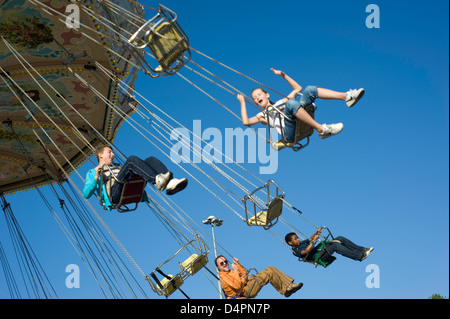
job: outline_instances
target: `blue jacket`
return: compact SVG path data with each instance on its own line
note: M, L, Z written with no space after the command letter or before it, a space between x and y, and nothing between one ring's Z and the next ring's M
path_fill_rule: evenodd
M99 196L100 192L100 177L97 181L95 178L96 174L95 169L90 169L92 170L89 170L86 176L86 183L83 189L83 197L87 199L89 198L95 193L97 197ZM107 194L105 185L103 183L102 188L102 198L100 199L101 203L104 207L110 211L112 210L113 206L110 200L109 199Z
M86 183L83 189L83 197L87 199L91 197L95 193L97 197L99 197L100 191L100 179L96 180L95 177L96 176L95 169L88 170L86 177ZM109 199L107 194L105 185L103 183L102 188L102 198L100 199L101 203L106 209L110 211L113 209L113 205ZM144 191L142 198L142 202L149 202L149 200L146 192Z

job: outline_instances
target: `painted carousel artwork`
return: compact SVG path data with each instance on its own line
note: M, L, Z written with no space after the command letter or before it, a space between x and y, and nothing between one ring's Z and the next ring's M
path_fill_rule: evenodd
M0 3L0 191L5 194L59 181L65 178L64 172L72 172L92 154L92 147L106 140L112 141L124 118L133 112L133 104L129 97L139 71L129 62L132 58L122 43L121 35L104 22L106 17L126 29L129 22L121 19L99 1L84 1L83 10L78 11L82 29L70 24L70 2L61 0L40 1L30 0L5 0ZM124 0L116 3L139 16L145 15L140 6ZM124 117L117 116L117 109Z

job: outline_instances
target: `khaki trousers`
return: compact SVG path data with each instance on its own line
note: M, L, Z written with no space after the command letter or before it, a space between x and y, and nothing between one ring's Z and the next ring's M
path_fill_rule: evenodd
M250 277L243 290L242 295L248 298L254 298L258 294L262 287L269 283L276 289L279 293L284 295L288 287L294 280L294 279L288 276L273 266L269 266L254 276Z

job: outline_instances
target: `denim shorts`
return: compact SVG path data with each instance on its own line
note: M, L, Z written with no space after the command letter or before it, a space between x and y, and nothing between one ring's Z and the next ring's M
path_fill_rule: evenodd
M286 102L284 112L287 117L291 119L296 120L295 115L300 107L305 107L313 104L318 95L317 86L307 86L303 91L301 98L299 102L294 99L291 99ZM290 142L293 142L295 138L295 132L296 122L291 122L285 119L284 124L284 131L285 139Z

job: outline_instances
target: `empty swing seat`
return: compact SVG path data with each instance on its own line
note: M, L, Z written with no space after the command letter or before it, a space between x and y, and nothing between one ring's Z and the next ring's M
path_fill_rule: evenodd
M208 261L207 255L209 252L206 245L199 235L195 235L195 239L191 240L183 245L176 253L160 265L149 275L145 277L152 290L159 295L170 296L175 290L179 290L184 295L188 298L187 296L180 287L181 287L186 279L187 278L194 274L207 265ZM171 275L166 275L161 268L174 259L179 254L187 249L187 247L194 249L199 253L197 254L192 254L182 263L178 262L178 266L180 267L180 271L175 276ZM165 277L161 281L157 278L156 272ZM195 241L199 246L193 244Z
M137 60L137 64L141 66L143 71L147 74L155 78L161 75L163 76L172 75L179 71L184 65L190 61L191 57L188 38L177 22L177 17L176 13L163 5L159 4L159 9L157 14L152 18L143 24L131 37L124 42L128 47L133 55ZM148 48L159 64L156 68L150 66L142 55L142 50Z
M277 223L282 211L283 203L285 195L284 191L272 180L268 180L263 186L259 187L242 199L245 209L245 221L248 226L262 226L266 231ZM258 194L265 195L266 200L261 199Z
M282 213L283 201L281 197L276 197L268 206L267 210L259 212L254 216L247 220L247 224L257 226L263 226L266 230L272 226L277 222L279 217Z
M206 255L205 254L201 254L200 256L196 254L193 254L181 264L183 269L185 269L189 275L193 275L196 273L208 263L208 260Z
M192 254L189 258L184 261L181 265L184 270L186 270L189 275L193 275L196 273L208 263L208 260L206 254L196 255L198 254Z
M160 66L155 69L158 72L165 70L170 70L174 68L179 68L178 64L182 63L185 59L185 53L189 50L189 45L186 39L176 27L171 22L163 22L152 32L150 34L148 38L148 46L154 55Z
M169 296L176 290L184 283L183 280L179 275L173 276L169 274L169 275L161 280L157 286L157 290L163 295L167 297Z

